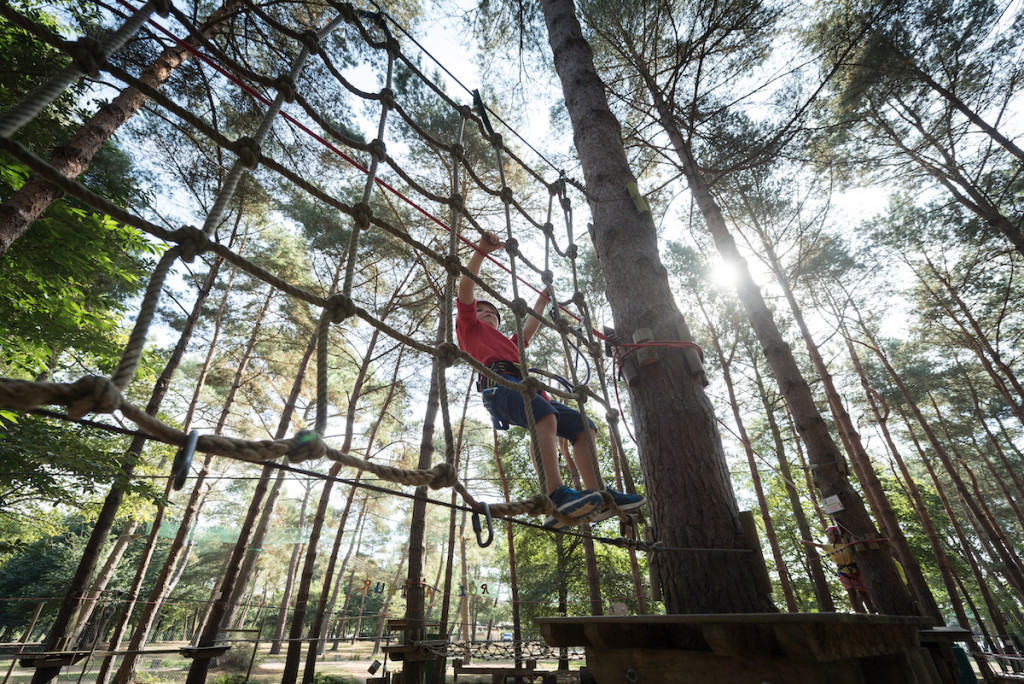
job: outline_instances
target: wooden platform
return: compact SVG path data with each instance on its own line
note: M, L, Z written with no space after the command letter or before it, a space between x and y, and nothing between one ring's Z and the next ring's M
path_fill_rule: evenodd
M935 625L931 618L843 614L726 614L718 615L618 616L543 618L535 619L546 642L552 646L584 646L588 668L598 684L625 682L672 684L750 684L798 682L802 684L956 684L938 673L929 654L920 643L919 631Z
M453 664L453 672L457 681L459 674L477 674L490 675L492 684L506 684L507 678L512 677L542 684L555 684L556 680L554 673L536 670L536 660L526 660L523 667L475 666L465 666L462 659L454 659Z

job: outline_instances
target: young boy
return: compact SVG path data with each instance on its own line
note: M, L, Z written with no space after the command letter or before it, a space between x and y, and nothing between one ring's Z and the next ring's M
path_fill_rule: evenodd
M540 393L531 400L543 472L548 486L548 494L558 512L573 518L582 518L602 508L593 522L611 517L613 511L605 506L601 494L596 491L598 481L594 470L587 427L596 434L595 425L584 426L580 413ZM514 383L522 380L516 334L508 338L498 330L501 315L492 303L474 298L475 282L464 275L460 280L458 290L456 328L460 347L478 361ZM523 396L517 391L497 385L483 389L485 405L493 416L511 425L528 426ZM588 489L578 492L563 484L558 463L557 439L560 435L572 444L573 458L584 484ZM493 233L484 233L467 263L467 270L478 276L484 256L504 246ZM619 509L626 512L642 507L647 500L642 496L624 494L608 488L608 492ZM524 348L539 328L539 319L529 315L523 326ZM535 313L542 314L548 298L542 293L533 307ZM548 517L543 526L556 529L564 524L554 517Z

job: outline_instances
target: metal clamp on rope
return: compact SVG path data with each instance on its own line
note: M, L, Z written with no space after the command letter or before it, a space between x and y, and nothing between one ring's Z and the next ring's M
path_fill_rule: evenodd
M189 473L199 436L198 430L192 430L188 436L185 446L177 451L172 466L172 487L176 492L182 488Z
M481 548L486 548L492 543L494 534L492 517L488 503L482 502L481 504L486 518L488 535L486 541L482 540L482 524L480 520L479 513L474 511L472 518L472 526L476 536L478 544Z

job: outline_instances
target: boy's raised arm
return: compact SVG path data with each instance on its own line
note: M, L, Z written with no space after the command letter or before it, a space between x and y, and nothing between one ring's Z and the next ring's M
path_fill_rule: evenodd
M502 247L504 243L500 241L494 233L486 232L481 237L466 264L466 268L474 275L478 275L485 256L490 253ZM459 281L458 294L458 300L464 304L472 304L475 300L475 282L464 274Z

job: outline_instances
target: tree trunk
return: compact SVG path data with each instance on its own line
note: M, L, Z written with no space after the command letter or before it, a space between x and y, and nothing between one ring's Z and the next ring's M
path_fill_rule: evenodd
M206 457L197 478L191 495L182 513L182 519L163 566L157 578L133 632L129 644L129 654L125 655L114 678L114 684L130 684L140 656L137 652L143 648L158 614L157 610L166 599L170 591L169 580L179 562L183 560L182 552L193 525L197 522L201 506L201 500L205 498L205 482L214 458L212 454ZM274 288L270 288L253 322L253 326L223 405L214 434L222 433L252 356L268 310L276 292ZM164 495L170 494L173 481L169 478ZM140 566L141 575L145 574L146 566ZM127 624L127 616L121 623ZM159 525L154 521L153 528Z
M74 179L86 170L94 157L119 127L148 101L148 97L133 87L127 87L94 114L71 140L56 149L48 163L69 179ZM21 188L0 205L0 257L46 209L63 194L55 185L38 176L32 176ZM139 75L139 80L158 90L189 56L192 43L182 43L166 49ZM225 0L224 4L209 17L197 30L206 38L215 36L242 5L242 0Z
M87 595L87 588L123 498L123 490L115 484L105 498L82 556L46 642L46 651L59 651L69 647L71 633L75 626L81 607L81 598ZM182 332L160 376L155 384L146 408L146 413L152 416L156 415L168 390L172 378L183 357L221 263L219 258L214 264L198 293L191 312L184 322ZM125 464L122 468L125 478L130 478L134 470L134 462L138 459L147 440L144 436L135 436L128 449ZM32 684L44 684L58 677L61 667L37 667L32 679Z
M375 657L379 652L384 630L385 630L391 603L399 585L400 585L403 571L409 554L409 550L407 546L403 552L398 565L393 581L390 586L387 597L382 605L380 615L380 620L372 652L371 657ZM418 681L416 679L409 677L406 669L409 663L406 663L403 668L403 680L410 682ZM312 684L312 677L303 680L304 684Z
M967 326L919 273L918 280L939 306L943 308L948 318L958 326L966 341L966 346L972 350L993 381L993 385L1005 399L1016 417L1024 424L1024 387L998 351L990 342L982 327L947 277L927 256L923 256L932 274L943 286L967 323Z
M874 346L873 350L902 394L910 410L927 437L934 451L944 466L958 493L984 530L984 536L991 540L998 540L998 534L991 527L974 499L969 493L966 486L956 470L946 450L923 415L903 380L891 365L887 357L880 349L869 331L862 325L862 329ZM1018 569L1013 559L1001 544L996 544L996 550L1003 563L1007 579L1019 593L1024 594L1024 575Z
M878 401L884 401L871 387L852 341L849 337L845 325L841 322L841 331L844 335L852 364L859 377L867 399L890 453L898 468L915 511L928 539L955 614L961 627L968 628L969 624L954 583L950 565L931 517L916 483L895 442L891 435L888 425L888 405L883 412Z
M425 639L424 610L424 571L427 498L430 489L426 485L415 488L415 497L410 515L409 541L407 551L409 565L406 581L406 630L402 638L403 644L411 644ZM426 402L417 469L425 470L432 467L434 431L442 390L446 387L444 381L445 367L436 356L431 359L431 377ZM418 684L424 679L425 662L418 659L405 661L403 679L414 684ZM449 308L446 301L434 339L436 347L445 341L446 323L450 318ZM374 648L375 655L380 638Z
M658 251L656 229L649 213L638 213L627 188L636 182L624 152L620 127L610 108L588 44L582 33L572 0L541 0L550 43L572 125L589 197L600 200L592 203L594 226L593 237L618 335L629 341L637 330L651 328L658 339L678 339L683 318L677 308ZM659 349L660 362L640 367L638 381L629 387L654 534L668 548L743 549L742 527L713 410L701 384L701 372L688 369L683 349ZM753 554L713 552L676 554L668 551L661 576L667 613L774 612L770 595L760 593L756 584Z
M286 627L289 623L288 619L290 606L300 559L305 548L305 542L298 540L293 546L289 562L284 589L279 604L278 614L276 619L272 642L268 654L275 655L280 653ZM299 525L300 536L305 527L305 517L310 494L313 489L308 481L300 510ZM275 484L275 490L279 487L279 482L283 482L283 476L287 473L283 470L279 472L278 480ZM268 504L267 509L271 508Z
M131 519L125 526L115 542L108 555L103 567L97 575L90 588L90 598L85 602L70 640L71 644L78 644L82 633L89 621L99 600L115 571L128 545L135 537L134 532L138 525L137 521Z
M842 508L831 517L846 533L860 540L877 538L878 534L860 497L850 483L842 454L833 440L788 345L783 338L757 285L752 278L688 144L676 126L672 111L650 74L643 73L663 126L680 161L680 166L723 261L735 266L739 274L737 288L739 297L792 413L800 435L806 445L813 470L815 484L823 497L837 497ZM876 607L887 614L914 615L916 609L886 550L857 546L857 562Z
M976 418L985 431L990 443L1000 459L1005 475L1009 477L1013 483L1021 501L1024 501L1024 486L1019 475L1018 470L1011 462L1007 456L997 436L990 428L983 412L977 391L966 369L963 369L963 376L972 396Z
M338 578L334 586L323 623L324 627L321 633L319 652L323 653L325 649L327 634L331 619L336 612L333 607L337 605L337 599L344 581L344 573L348 567L349 561L356 550L359 542L366 511L366 507L368 499L368 495L363 498L353 531L353 537L348 549L337 574ZM346 613L348 601L347 591L345 603L340 612L343 620ZM331 650L337 650L339 639L336 634L333 645ZM352 570L349 577L349 586L351 586L352 576Z
M880 522L908 578L922 614L942 620L941 612L929 588L916 558L911 551L898 519L878 478L858 432L851 419L833 382L831 374L806 323L802 310L780 260L766 234L759 230L759 236L769 265L785 296L809 355L822 383L826 398L844 445L876 519ZM873 596L873 603L880 605L887 602L878 596Z
M780 474L786 490L801 539L810 540L814 538L807 520L785 451L785 447L780 428L775 417L775 409L769 397L756 359L752 363L756 386L764 409L767 422L773 438ZM819 611L824 612L835 612L835 607L820 558L812 546L802 545L805 565L812 582ZM808 484L808 492L813 490ZM795 440L799 444L799 439Z
M701 308L720 364L739 438L744 447L752 482L765 529L765 535L769 543L776 565L780 584L786 603L788 612L798 612L798 607L791 583L787 564L780 548L775 528L764 492L754 450L751 444L744 424L731 373L731 357L727 357L721 343L719 333L701 303Z

